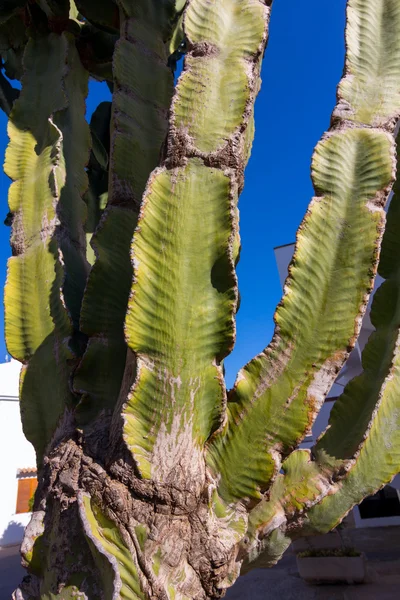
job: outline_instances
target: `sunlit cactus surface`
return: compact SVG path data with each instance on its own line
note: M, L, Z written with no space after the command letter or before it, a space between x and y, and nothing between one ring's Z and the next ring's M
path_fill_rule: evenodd
M400 471L400 193L396 183L396 128L400 113L400 0L347 0L346 64L330 125L312 155L313 197L299 230L283 298L275 314L275 332L271 343L239 372L233 390L226 389L223 362L234 346L238 291L235 269L240 249L238 203L254 134L254 103L260 87L260 71L268 36L272 0L11 0L0 3L0 105L8 116L8 143L4 168L11 181L8 198L12 229L5 298L7 348L23 365L20 386L21 416L25 435L36 449L39 479L32 516L21 547L27 575L14 594L14 600L213 600L222 597L239 575L261 561L272 566L296 537L332 530L357 503L386 484ZM332 410L328 427L310 451L301 448L335 379L356 343L377 271L385 280L374 296L370 317L375 329L363 351L363 373L350 382ZM90 77L108 83L113 101L101 102L87 123L85 102ZM173 74L183 54L183 69L178 78Z

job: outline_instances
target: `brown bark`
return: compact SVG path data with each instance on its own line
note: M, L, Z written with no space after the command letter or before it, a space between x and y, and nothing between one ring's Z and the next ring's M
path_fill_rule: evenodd
M32 520L26 531L22 546L23 563L31 571L14 594L15 600L47 598L52 594L60 598L75 597L62 594L75 581L83 580L74 586L77 597L106 600L107 595L85 534L85 525L80 514L78 498L84 494L89 495L96 506L116 525L137 569L144 598L154 600L168 600L166 589L168 577L183 569L187 577L175 588L176 598L191 598L195 600L210 600L224 597L226 588L239 576L240 566L237 557L237 543L227 529L217 520L208 507L207 482L203 482L200 493L186 480L179 486L145 481L137 477L131 456L115 434L110 438L110 418L102 414L86 433L75 429L71 414L67 413L41 469ZM138 524L146 526L150 533L143 548L135 530ZM152 558L158 549L162 556L162 568L157 576L154 572ZM113 598L120 598L115 577ZM204 473L205 465L198 466Z

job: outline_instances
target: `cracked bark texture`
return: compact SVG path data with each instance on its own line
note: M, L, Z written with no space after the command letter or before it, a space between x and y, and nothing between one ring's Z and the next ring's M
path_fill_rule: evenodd
M124 598L167 599L172 597L190 599L221 598L224 594L225 588L233 582L239 571L232 533L227 535L224 525L210 515L207 498L182 498L182 493L166 486L160 490L153 482L145 482L135 477L127 455L111 458L107 456L107 448L100 461L99 443L103 449L107 443L109 428L103 424L103 437L97 426L92 438L89 432L83 441L77 438L73 421L66 418L63 429L71 428L71 437L59 443L46 460L35 502L35 509L22 546L23 561L31 572L15 594L15 598L46 598L53 594L61 598L79 597L86 598Z

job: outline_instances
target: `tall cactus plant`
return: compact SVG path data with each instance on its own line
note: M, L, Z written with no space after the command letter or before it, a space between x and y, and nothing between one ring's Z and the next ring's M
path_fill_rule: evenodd
M21 78L20 94L2 75L0 101L9 118L5 171L12 180L8 199L13 227L5 297L8 352L23 363L20 391L23 429L37 452L39 479L33 514L22 544L23 562L29 573L13 596L19 600L86 598L93 600L209 600L223 597L244 566L249 569L261 554L272 566L295 537L333 529L355 504L391 480L400 469L400 244L400 191L396 183L386 222L385 208L396 176L395 128L400 114L400 0L347 0L346 65L330 127L316 148L311 166L315 193L300 229L283 297L275 316L276 330L271 344L239 372L234 388L227 393L222 364L234 345L238 295L235 269L240 247L237 204L253 138L253 108L259 86L272 0L17 0L1 4L0 48L5 69ZM297 448L311 428L333 381L355 345L378 267L386 281L375 295L371 316L376 329L363 353L364 373L350 383L332 411L329 427L311 451ZM109 81L113 102L100 104L88 126L84 117L89 76ZM174 90L172 67L179 52L185 52L184 67Z

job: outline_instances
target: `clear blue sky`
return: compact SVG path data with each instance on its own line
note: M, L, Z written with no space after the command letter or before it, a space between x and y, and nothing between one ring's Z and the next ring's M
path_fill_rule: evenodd
M232 386L237 370L268 344L273 332L273 314L281 294L273 247L293 241L312 194L310 178L310 159L315 144L329 125L330 115L335 103L336 86L342 74L344 58L344 33L346 0L275 0L271 17L270 37L262 72L263 85L256 104L256 135L251 159L247 168L245 188L240 200L242 249L238 272L241 300L241 306L237 319L237 341L235 349L225 362L228 385ZM10 230L0 224L0 277L3 288L6 274L6 261L10 253L8 239ZM87 105L89 115L101 100L109 97L105 84L92 83ZM1 217L8 213L7 202L8 179L3 173L0 177ZM6 118L0 113L0 154L3 155L7 144ZM4 360L6 350L3 338L3 317L1 313L0 362Z

